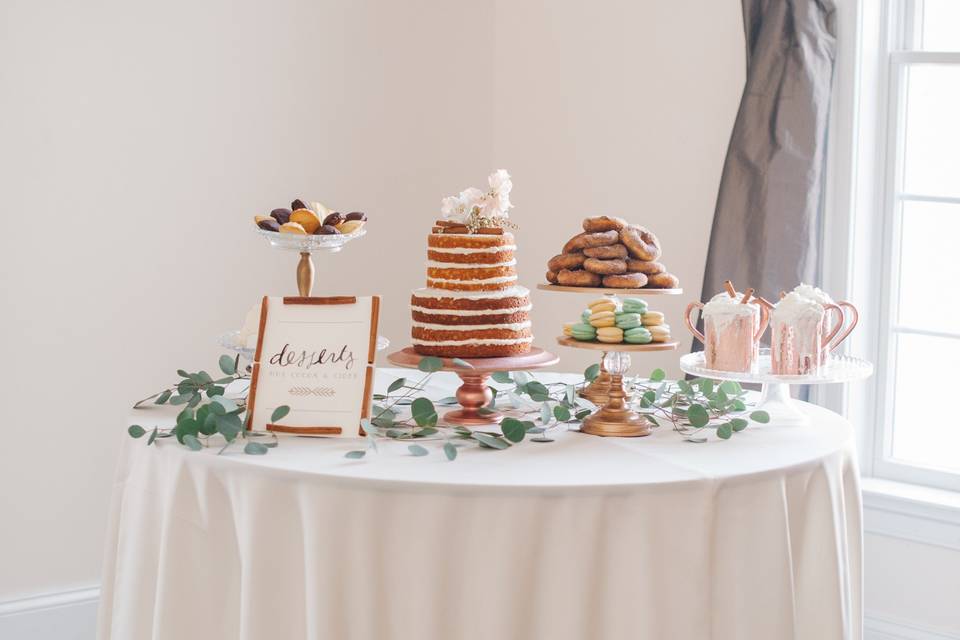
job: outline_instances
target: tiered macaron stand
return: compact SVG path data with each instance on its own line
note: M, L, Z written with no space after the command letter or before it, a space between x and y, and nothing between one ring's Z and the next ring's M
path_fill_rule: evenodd
M559 357L534 346L528 353L515 356L459 359L470 366L459 365L449 358L442 358L443 364L442 370L455 372L463 382L456 392L456 397L462 408L445 413L442 419L447 423L469 427L478 427L498 424L505 417L497 411L485 409L493 399L493 394L487 382L491 374L501 372L539 369L559 363ZM396 366L406 368L417 368L423 356L415 352L412 346L387 355L388 362Z
M272 247L283 250L299 252L300 256L296 271L297 286L300 296L307 297L311 295L315 277L315 268L311 254L323 252L330 253L337 253L348 243L365 235L366 230L362 228L349 234L323 235L305 235L281 233L257 228L257 233L266 238Z
M680 357L680 367L683 372L700 377L722 380L731 380L744 383L761 383L761 397L755 409L767 411L771 417L770 424L781 426L797 426L809 423L809 417L801 411L790 395L790 385L815 385L845 383L868 378L873 372L873 364L860 358L841 355L831 355L826 365L822 366L814 373L802 375L779 375L771 373L770 348L761 348L757 365L752 372L731 372L706 368L704 351L694 352Z
M592 435L630 437L645 436L650 433L650 422L641 414L630 410L627 394L623 386L623 376L628 372L631 362L630 354L675 350L680 344L676 341L642 344L586 342L563 336L557 338L558 344L568 347L601 351L600 372L597 378L580 392L581 396L601 407L598 411L584 419L581 431ZM643 297L661 295L678 295L683 293L682 288L668 289L645 288L637 289L616 289L600 287L578 287L547 284L538 284L537 289L548 291L588 294L600 294L614 300L622 295Z

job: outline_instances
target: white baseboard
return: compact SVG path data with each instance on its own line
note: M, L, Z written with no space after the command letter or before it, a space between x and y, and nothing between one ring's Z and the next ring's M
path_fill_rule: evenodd
M12 640L94 640L96 633L96 624L99 595L99 587L90 587L8 601L0 602L0 638Z
M919 626L915 624L878 615L868 612L865 617L864 630L864 640L960 640L960 630L955 634Z

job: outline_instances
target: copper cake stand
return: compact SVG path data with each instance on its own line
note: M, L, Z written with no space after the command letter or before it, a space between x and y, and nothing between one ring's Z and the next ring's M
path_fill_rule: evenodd
M472 368L454 364L452 358L441 358L443 365L441 370L455 372L460 378L463 384L456 390L456 397L462 409L450 411L443 416L444 422L468 427L496 425L503 419L503 415L495 411L480 411L493 400L493 394L487 383L491 373L539 369L559 363L559 358L555 355L534 346L528 353L516 356L485 358L463 358ZM417 368L420 361L424 356L415 352L411 346L387 355L388 362L396 366L406 368Z
M683 293L683 288L664 289L650 288L628 289L624 288L588 287L578 287L547 284L542 283L537 285L537 289L548 291L572 293L585 293L600 294L612 298L623 295L643 297L653 295L679 295ZM599 406L608 403L611 378L604 365L604 358L611 349L602 343L579 343L575 345L571 345L561 342L564 346L576 346L582 348L582 344L594 344L594 348L602 351L600 362L600 373L596 379L579 392L580 396ZM677 346L655 348L652 343L647 345L647 351L675 349Z

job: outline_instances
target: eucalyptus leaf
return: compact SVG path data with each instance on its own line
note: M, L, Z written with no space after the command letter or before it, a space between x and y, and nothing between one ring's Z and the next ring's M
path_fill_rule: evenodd
M584 409L579 411L575 415L575 419L581 421L591 414L593 412L588 409Z
M387 389L388 394L396 391L402 388L406 383L406 378L398 378L389 385Z
M585 369L584 373L584 377L587 382L592 382L599 376L600 370L600 364L593 364Z
M677 385L682 393L689 396L694 395L694 390L690 383L685 380L678 380Z
M180 411L176 418L176 422L179 423L185 420L194 418L194 413L191 408L187 407Z
M345 456L348 459L362 459L366 454L366 450L354 450L346 452Z
M574 385L568 384L565 388L565 398L567 405L571 406L575 406L576 400L576 390Z
M510 441L516 443L521 442L524 438L526 433L526 429L522 421L508 417L503 419L500 425L501 429L505 438Z
M420 457L425 456L429 453L427 449L420 445L414 444L408 445L408 450L410 454L416 457Z
M436 425L438 417L434 405L428 398L422 397L418 397L413 402L411 406L411 415L417 425L423 427Z
M658 368L650 373L649 380L653 382L660 382L664 380L666 376L666 372L662 369Z
M744 419L740 418L733 418L730 422L732 428L734 432L738 432L744 430L748 425L748 421Z
M185 371L181 369L178 369L177 372L178 375L184 378L189 378L190 374Z
M770 423L770 417L768 412L761 410L757 410L750 413L750 418L754 421L763 424Z
M506 440L483 432L476 431L472 433L472 437L483 447L502 450L511 447L510 443Z
M697 443L703 443L707 442L707 438L705 437L688 437L684 439L686 442Z
M460 358L452 358L452 364L460 367L472 369L475 367L468 362Z
M545 402L541 406L541 414L540 419L543 424L548 424L552 419L553 414L549 404Z
M261 443L255 442L248 442L244 448L244 453L251 455L264 455L268 453L269 449L267 445Z
M697 428L705 427L709 422L709 414L703 405L699 404L692 404L687 411L687 418L692 425Z
M173 392L169 389L164 391L158 396L154 402L158 405L162 405L166 403L170 398Z
M195 407L199 404L202 399L201 395L195 392L190 398L187 404L187 406L191 408Z
M448 460L451 461L455 460L458 454L456 446L449 442L444 444L443 449L445 455Z
M221 355L218 362L220 370L227 375L232 375L236 373L236 360L228 355Z
M729 439L733 432L731 423L725 422L720 424L717 428L717 436L722 439Z
M212 376L205 371L200 371L197 375L198 380L202 383L205 384L213 382Z
M217 396L221 396L225 393L225 388L217 385L213 385L208 388L206 392L208 398L213 398Z
M213 404L219 404L228 413L236 410L238 407L236 403L233 399L222 396L216 396L213 400Z
M192 391L187 395L178 395L174 396L169 400L169 404L174 405L182 405L188 403L192 395Z
M440 399L440 400L435 401L435 405L448 406L458 405L458 401L454 396L449 396ZM490 390L495 391L495 388Z
M203 448L202 444L196 436L192 434L185 434L182 440L183 444L187 446L190 450L195 451L199 451Z
M746 407L743 401L739 399L735 399L731 401L730 410L735 411L745 411Z
M517 386L521 389L534 379L527 372L523 371L518 371L511 374Z
M411 435L418 438L427 437L434 435L438 433L438 429L434 427L424 427L413 432Z
M554 416L557 420L561 422L565 422L571 419L571 413L568 407L562 405L558 405L553 408L553 412Z
M147 443L148 447L154 443L158 436L159 430L157 427L154 427L148 440Z
M698 383L699 388L702 394L709 397L713 392L714 388L714 384L713 380L704 378L699 380Z
M131 437L136 438L141 438L146 432L144 428L138 425L132 425L128 427L128 433Z
M420 371L429 373L439 371L443 368L443 362L441 358L430 356L423 356L418 363L418 368Z
M492 375L492 379L496 382L505 384L514 382L509 372L502 372L494 372Z
M645 413L645 417L654 425L659 427L660 425L659 421L653 416Z
M280 405L274 409L271 415L270 419L271 423L275 423L281 420L290 413L290 407L286 405Z
M737 382L728 380L729 381L723 381L720 385L720 389L725 392L729 396L734 396L738 395L742 393L742 389L741 385Z

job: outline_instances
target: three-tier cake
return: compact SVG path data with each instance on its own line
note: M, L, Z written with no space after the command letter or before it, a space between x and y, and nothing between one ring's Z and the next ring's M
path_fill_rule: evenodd
M413 348L419 354L446 357L474 358L508 356L529 352L532 341L529 290L517 285L514 235L504 230L511 186L508 173L501 170L490 176L490 189L486 192L471 188L444 201L444 220L437 222L427 241L427 287L413 290L411 299Z

